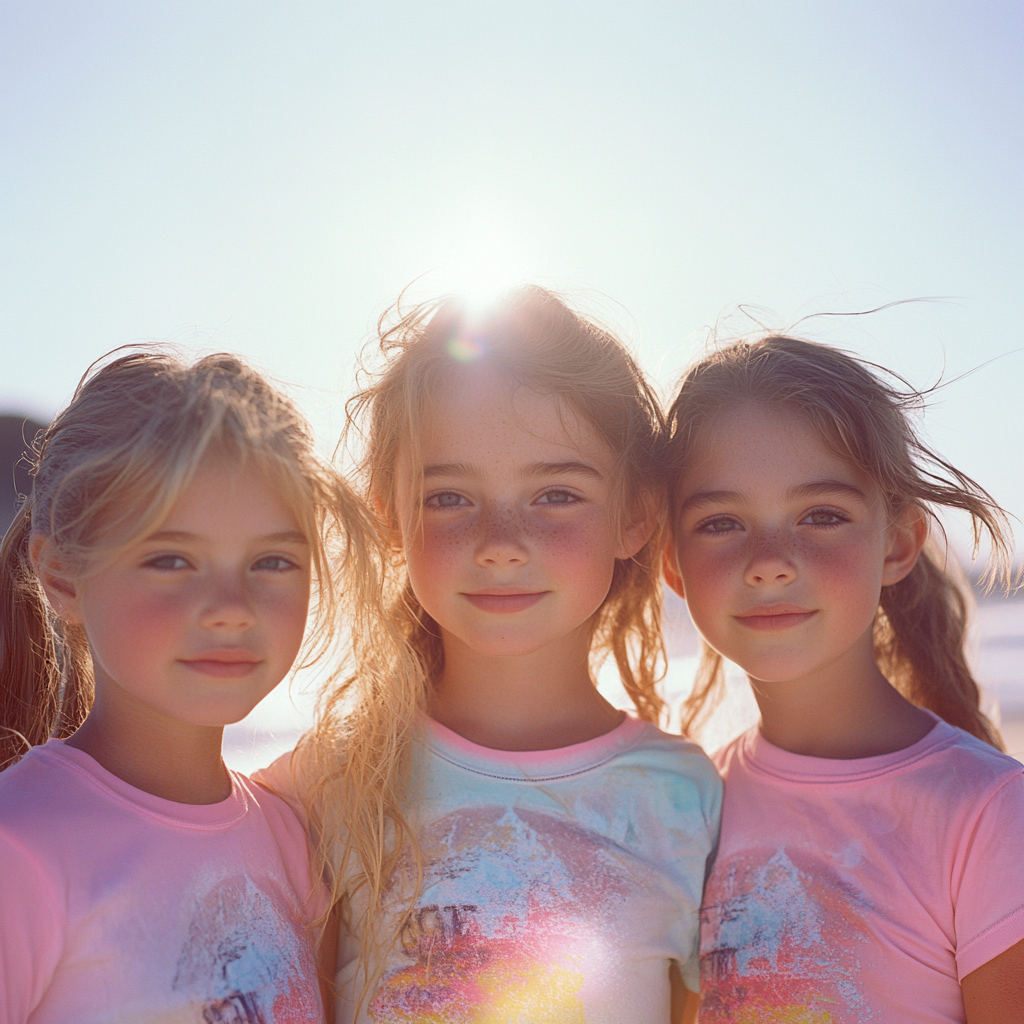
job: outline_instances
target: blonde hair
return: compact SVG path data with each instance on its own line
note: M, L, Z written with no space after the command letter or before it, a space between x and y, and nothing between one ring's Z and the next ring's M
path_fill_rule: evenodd
M524 287L509 294L478 318L456 299L446 298L385 314L377 332L384 366L349 403L350 439L366 424L361 472L369 502L378 512L383 536L394 539L398 528L396 467L401 455L417 467L417 445L425 419L458 376L474 365L497 373L513 387L521 386L552 397L594 429L616 459L619 523L631 512L656 516L662 505L656 463L662 420L657 399L634 359L614 336L542 288ZM370 956L382 953L395 935L382 935L377 928L381 906L403 857L416 856L416 842L405 813L410 749L426 708L428 689L443 668L444 653L437 626L420 605L410 585L402 556L395 546L386 599L388 614L377 643L365 643L355 659L360 671L330 695L316 728L314 759L318 776L310 811L322 830L323 858L334 861L336 898L359 896L364 908L356 925ZM633 559L617 561L610 590L596 615L591 647L595 661L611 654L640 717L656 722L663 706L655 686L663 673L664 655L661 632L660 538L654 536ZM406 894L410 909L416 895Z
M746 400L791 410L806 418L829 453L859 468L877 484L893 519L910 506L922 509L937 523L935 507L956 508L971 516L976 554L984 533L991 543L990 582L999 573L1010 583L1010 534L1006 515L983 488L924 444L909 418L923 406L925 395L891 372L824 344L775 335L732 343L698 360L686 372L668 414L663 464L669 483L670 508L674 498L672 484L688 467L701 446L712 419L724 408ZM900 582L883 588L874 628L874 655L883 673L904 697L1001 749L999 734L979 708L979 690L963 653L971 596L956 565L948 563L939 545L930 539L912 571ZM688 732L705 720L722 694L722 656L705 643L694 688L683 709L682 726Z
M93 365L82 378L69 404L37 439L31 456L33 488L7 533L0 551L0 725L0 768L15 762L29 747L71 734L85 719L93 700L93 670L87 639L81 627L64 623L49 610L29 555L29 539L34 530L47 535L69 576L83 577L158 527L206 457L215 454L255 464L289 507L310 544L316 589L316 614L306 647L306 661L315 660L333 640L340 591L352 599L352 589L374 587L373 526L361 503L327 461L316 455L310 430L291 402L237 357L218 353L189 364L171 352L147 347ZM333 577L339 565L345 588Z

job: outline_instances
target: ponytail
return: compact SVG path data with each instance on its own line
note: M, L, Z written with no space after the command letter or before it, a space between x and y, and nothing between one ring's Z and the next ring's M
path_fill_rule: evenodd
M84 635L79 627L62 626L49 610L29 557L29 540L32 532L31 507L29 502L19 512L5 536L0 551L0 771L12 764L31 747L45 742L52 736L67 736L76 729L84 719L92 698L91 663Z
M911 572L902 581L882 589L880 610L874 626L874 654L880 669L901 694L916 705L929 709L949 723L1000 749L1004 749L998 731L980 709L979 688L966 661L964 650L972 597L958 568L939 566L940 555L935 545L927 544Z

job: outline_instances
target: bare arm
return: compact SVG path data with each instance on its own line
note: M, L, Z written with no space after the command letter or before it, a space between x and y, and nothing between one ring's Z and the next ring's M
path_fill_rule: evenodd
M963 978L961 987L968 1024L1024 1024L1024 939Z
M669 975L671 994L671 1009L670 1018L671 1024L692 1024L696 1023L700 999L699 995L689 990L684 984L677 961L670 961Z

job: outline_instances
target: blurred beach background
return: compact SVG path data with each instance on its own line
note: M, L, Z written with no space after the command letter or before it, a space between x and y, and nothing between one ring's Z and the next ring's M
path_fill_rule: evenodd
M925 388L943 378L920 425L929 442L983 484L1019 525L1024 513L1024 335L1020 307L1024 270L1024 4L1013 2L845 2L496 2L305 2L0 0L0 413L5 413L0 526L29 482L12 468L35 430L65 402L89 363L120 344L166 340L191 351L239 351L283 381L309 415L326 452L337 442L358 356L379 316L410 282L412 299L460 289L479 299L523 280L560 289L625 335L666 393L685 364L711 340L771 326L841 345ZM989 711L1000 718L1010 751L1024 757L1024 599L978 598L973 654ZM281 688L227 735L230 763L249 770L289 747L310 721L313 673ZM692 679L697 641L681 603L671 599L668 698L676 705ZM712 749L754 720L747 683L733 675L727 701L701 738ZM971 569L971 542L964 521L945 523L954 556ZM868 317L831 316L886 306ZM600 682L616 701L616 681Z

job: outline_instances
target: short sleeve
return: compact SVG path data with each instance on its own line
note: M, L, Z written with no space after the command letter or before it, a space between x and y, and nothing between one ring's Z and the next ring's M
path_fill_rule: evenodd
M256 770L251 776L252 781L269 790L287 803L299 819L304 828L308 827L308 815L301 798L300 789L300 781L297 777L298 760L297 751L294 750L280 756L267 767Z
M959 980L963 978L1024 938L1024 873L1020 854L1024 847L1024 773L1016 773L988 801L977 816L974 828L961 856L954 882L954 920L957 943L956 958Z
M699 940L699 911L705 885L710 874L716 856L720 836L723 783L716 766L707 759L703 771L693 773L693 782L699 789L699 798L705 830L705 841L701 846L708 851L702 862L694 861L687 865L688 873L692 872L692 905L688 902L677 916L674 931L679 952L678 961L683 982L691 992L699 992L700 945Z
M19 840L0 831L0 1019L5 1024L24 1024L45 993L59 961L64 941L65 919L49 879L33 855Z

